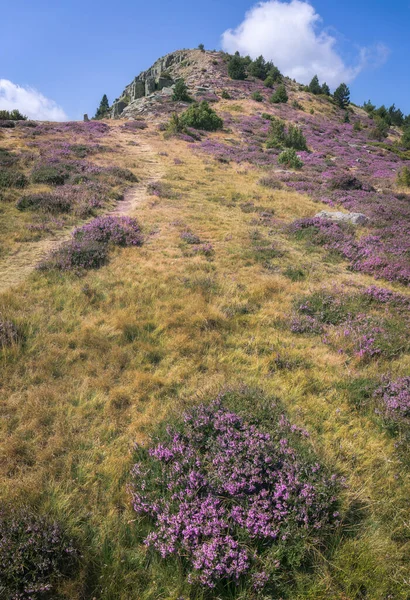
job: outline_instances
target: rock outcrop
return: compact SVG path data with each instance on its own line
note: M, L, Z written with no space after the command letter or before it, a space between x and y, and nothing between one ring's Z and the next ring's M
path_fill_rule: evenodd
M320 218L334 221L339 222L350 223L354 225L364 225L368 222L368 218L364 214L360 213L343 213L339 211L329 211L323 210L318 213L314 216Z
M193 98L197 100L206 99L212 101L217 99L212 83L220 76L220 53L208 51L204 52L197 50L181 50L169 54L156 61L153 66L139 74L131 83L126 86L121 95L113 104L111 108L111 118L131 118L142 113L155 112L155 108L162 104L165 113L173 91L173 86L178 79L183 78L187 84L189 91Z

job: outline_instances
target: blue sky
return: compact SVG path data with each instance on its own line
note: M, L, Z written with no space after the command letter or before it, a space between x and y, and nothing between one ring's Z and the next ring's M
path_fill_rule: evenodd
M131 79L161 56L175 49L195 47L202 42L208 48L221 48L221 36L226 30L237 28L255 3L248 0L209 0L189 3L183 0L145 2L126 0L117 3L91 0L63 0L53 3L48 0L21 0L3 7L0 43L0 78L19 86L34 88L57 103L70 119L80 119L85 112L93 114L104 92L111 102ZM350 84L353 102L361 103L369 98L377 104L395 104L410 114L410 81L408 59L410 55L410 0L396 0L390 3L383 0L346 0L342 3L322 0L312 0L311 4L322 20L315 25L318 37L314 43L330 44L346 69L361 70ZM282 64L290 64L286 39L279 50L275 45L276 33L274 29L266 41L271 53L279 52ZM238 32L234 32L230 44L246 44ZM368 59L360 60L360 48L368 48L364 54ZM39 102L47 110L52 109L45 99ZM258 37L253 28L249 35Z

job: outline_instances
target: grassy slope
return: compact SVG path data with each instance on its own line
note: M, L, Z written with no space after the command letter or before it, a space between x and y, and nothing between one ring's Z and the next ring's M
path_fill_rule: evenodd
M68 598L140 599L177 598L187 592L181 574L153 560L148 562L136 528L126 488L133 442L145 440L153 425L187 404L214 396L223 386L252 385L283 399L294 422L307 427L319 456L337 467L347 478L345 502L352 514L351 530L326 557L318 557L316 571L301 576L294 598L406 598L409 577L406 502L410 494L410 480L395 454L394 441L376 425L371 415L361 414L350 405L341 384L359 376L373 378L389 366L376 364L361 368L321 343L319 337L293 336L283 324L295 296L332 282L373 284L372 278L348 272L342 262L336 262L320 250L310 252L275 229L259 224L257 214L242 212L240 204L258 196L254 203L289 221L325 208L302 195L288 191L269 191L256 184L262 172L233 164L223 165L191 153L185 142L166 140L151 131L141 133L160 157L169 183L177 194L172 200L147 196L136 213L149 237L143 248L117 250L108 267L81 277L34 274L26 283L0 297L0 314L11 317L27 331L25 345L0 354L2 375L1 409L1 498L17 503L30 502L63 518L84 547L82 576L65 590ZM283 256L273 260L274 269L266 270L251 247L256 229L260 237L274 241L283 251ZM214 257L194 256L178 237L185 225L214 247ZM115 155L117 165L138 168L138 147L129 147L126 154ZM294 370L274 370L273 359L279 353L300 362ZM301 266L309 276L302 282L292 282L282 271ZM403 357L397 369L408 370L409 358ZM184 164L173 164L177 156Z

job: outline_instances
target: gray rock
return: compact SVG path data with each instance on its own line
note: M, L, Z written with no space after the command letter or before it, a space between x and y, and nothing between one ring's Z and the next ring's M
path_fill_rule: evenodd
M122 101L118 101L114 103L112 107L111 118L115 119L119 117L127 106L127 103Z
M156 91L156 85L155 78L153 77L148 77L145 81L145 95L147 96Z
M343 213L339 211L329 211L323 210L318 213L314 216L320 218L329 220L337 222L341 222L350 223L354 225L363 225L368 222L368 218L364 214L360 213Z
M89 122L89 119L88 114L84 114L83 121L85 122Z

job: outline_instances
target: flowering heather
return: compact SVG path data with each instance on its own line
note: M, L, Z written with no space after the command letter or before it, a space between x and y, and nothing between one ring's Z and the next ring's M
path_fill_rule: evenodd
M126 216L103 216L97 218L77 229L73 233L74 240L81 240L92 241L105 244L109 243L119 246L141 246L143 239L140 226L136 219Z
M388 419L399 424L405 424L410 425L410 377L403 377L393 381L387 380L376 390L374 396L382 403L382 411Z
M297 301L290 323L291 332L296 333L324 334L323 341L342 353L350 354L365 362L378 357L392 358L410 349L410 325L408 313L408 299L404 296L374 286L354 293L348 293L341 290L319 291ZM378 310L370 312L371 307ZM380 308L385 309L380 314Z
M180 235L181 239L188 244L200 244L200 238L190 230L184 230Z
M54 269L62 271L72 271L79 272L84 269L97 269L107 262L108 249L106 244L88 240L89 239L73 239L63 245L55 250L43 261L38 266L39 270L45 271Z
M59 580L69 575L73 571L78 554L70 541L66 540L60 526L56 523L44 517L36 517L27 510L21 510L11 516L0 511L0 592L6 592L5 598L12 600L38 600L57 597L55 587Z
M272 584L289 575L289 571L301 564L308 544L318 544L320 539L338 520L335 494L338 484L335 476L328 477L319 464L306 462L289 442L289 424L285 418L278 419L274 433L266 433L237 414L225 408L219 398L213 404L200 406L186 413L180 426L168 428L157 444L148 450L137 448L138 461L133 468L133 506L138 514L147 516L152 524L152 530L145 540L146 545L157 550L162 557L177 556L183 561L190 581L212 588L225 583L237 584L247 578L258 588L264 587L270 578Z

